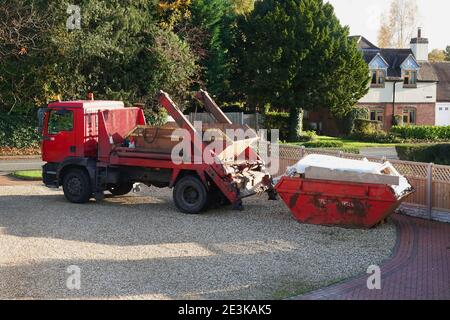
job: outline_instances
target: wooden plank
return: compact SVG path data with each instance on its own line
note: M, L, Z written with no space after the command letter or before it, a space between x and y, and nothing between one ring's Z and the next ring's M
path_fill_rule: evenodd
M307 167L305 171L305 178L308 179L329 180L334 181L352 182L361 183L377 184L390 185L399 185L399 176L393 176L380 174L366 173L362 173L350 171L334 170L326 168L316 167Z

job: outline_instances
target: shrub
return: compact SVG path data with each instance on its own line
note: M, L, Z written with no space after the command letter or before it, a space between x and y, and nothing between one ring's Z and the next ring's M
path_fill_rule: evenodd
M306 148L343 148L344 144L342 141L310 141L312 142L307 142L303 144Z
M317 135L315 131L304 131L306 132L302 132L302 133L299 137L299 141L297 142L311 142L317 140Z
M392 133L396 134L402 138L406 140L425 141L434 141L438 140L442 141L446 141L450 140L450 126L394 126L391 130Z
M38 128L37 117L33 116L17 115L16 114L10 115L4 113L0 113L0 147L23 148L35 148L39 146L39 135L36 131L36 126Z
M279 131L279 139L283 141L288 140L289 138L289 113L285 112L267 112L264 116L264 123L265 129L269 130L268 135L270 134L270 130L274 129L278 129Z
M400 142L400 139L395 135L391 133L388 133L384 131L379 131L375 132L369 133L364 133L356 132L350 135L349 137L350 139L364 142L383 143L396 143Z
M450 165L450 144L403 144L396 146L397 153L400 159L403 160L421 162L432 163L444 165Z
M362 107L353 107L346 115L339 119L337 119L337 124L341 133L348 135L355 131L355 122L359 119L365 120L370 118L369 117L370 113L368 108Z
M365 119L356 119L355 121L354 130L352 130L356 133L368 134L372 134L377 132L382 131L382 123L378 121L374 121Z
M356 154L360 154L360 149L356 147L345 147L338 149L344 153Z

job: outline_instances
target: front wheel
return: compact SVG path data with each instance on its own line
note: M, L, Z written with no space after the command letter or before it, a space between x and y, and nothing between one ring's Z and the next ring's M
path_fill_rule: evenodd
M63 189L66 199L73 203L85 203L89 201L92 195L92 189L89 177L85 171L81 169L72 169L64 175L63 182Z
M208 196L206 188L202 182L197 178L193 176L185 176L179 180L176 184L174 188L173 195L174 202L176 206L181 212L189 214L198 214L206 208L208 201Z

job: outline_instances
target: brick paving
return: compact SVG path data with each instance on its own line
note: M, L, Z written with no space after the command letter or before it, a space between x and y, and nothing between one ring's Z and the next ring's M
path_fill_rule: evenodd
M397 241L392 257L381 265L381 290L369 290L366 284L369 274L364 274L345 282L334 285L294 298L300 300L324 299L329 300L397 300L406 299L429 300L450 300L450 224L436 222L395 214L393 218L398 230Z

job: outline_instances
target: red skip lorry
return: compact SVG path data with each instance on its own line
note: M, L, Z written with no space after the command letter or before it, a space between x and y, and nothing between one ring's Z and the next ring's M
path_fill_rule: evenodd
M197 95L198 100L203 103L205 108L216 121L212 124L204 124L203 130L215 130L221 133L225 152L217 153L208 147L217 137L207 142L202 133L194 127L165 92L160 92L159 101L175 122L159 127L148 126L142 109L138 107L125 107L123 103L118 101L95 101L91 95L91 100L54 102L41 110L42 134L42 160L47 163L43 166L43 180L46 186L53 188L62 186L66 199L74 203L86 203L92 198L99 200L104 199L104 192L108 191L115 196L125 195L131 191L134 183L140 183L150 186L173 188L173 200L178 209L183 213L196 214L202 212L212 203L232 204L236 209L242 208L242 198L266 191L272 200L275 196L271 177L266 169L264 162L251 146L258 138L255 132L244 126L233 125L211 98L206 91L201 90ZM175 130L180 128L185 129L192 141L190 150L193 156L195 151L208 152L215 160L212 164L204 161L188 162L178 161L186 155L180 154L180 159L174 159L172 153L173 147L180 141L172 141ZM241 129L252 134L240 140L225 134L229 130Z

